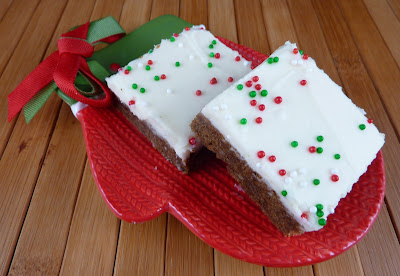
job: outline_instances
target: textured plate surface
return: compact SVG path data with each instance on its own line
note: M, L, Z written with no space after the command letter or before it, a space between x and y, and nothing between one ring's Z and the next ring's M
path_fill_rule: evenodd
M169 212L182 222L190 230L208 244L224 253L248 262L269 266L289 267L312 264L329 259L343 252L359 241L368 231L378 214L383 201L385 186L384 164L381 151L366 172L354 186L350 194L340 202L334 214L330 215L326 226L320 231L307 233L300 236L286 238L273 226L262 212L241 190L229 175L223 162L215 159L210 160L197 171L189 175L184 175L162 157L152 146L119 112L112 108L98 109L87 107L77 114L82 125L92 171L100 192L109 206L118 217L129 222L142 222L152 219L165 212ZM255 66L267 58L253 50L223 39L219 38L224 44L238 51Z

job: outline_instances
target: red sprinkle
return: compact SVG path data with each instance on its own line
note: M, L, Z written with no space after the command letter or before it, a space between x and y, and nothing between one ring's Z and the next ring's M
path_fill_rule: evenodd
M118 72L122 71L123 69L121 66L119 69L118 67Z
M148 60L148 65L152 65L153 63L153 61L152 60Z
M166 75L164 74L162 74L161 77L161 79L166 79Z
M255 76L252 78L253 82L257 82L259 79L259 77L257 76Z
M198 90L194 93L198 96L202 95L202 94L201 90Z
M303 87L304 86L307 84L307 81L305 80L301 80L300 83Z
M255 84L255 89L257 90L261 90L262 87L261 84L257 84L256 86Z
M268 156L270 157L268 158L270 162L275 162L276 161L276 157L274 155L270 155L272 156Z
M251 87L252 85L252 81L248 81L244 84L248 87Z
M228 82L233 82L234 79L231 77L229 77L228 80Z
M265 105L264 104L260 104L259 107L260 112L261 111L265 110Z
M306 219L308 219L307 213L302 213L301 218Z
M296 48L294 48L293 51L294 54L296 54L300 51Z
M370 124L374 123L373 122L373 119L369 119L366 121Z
M238 61L240 61L241 60L240 56L236 56L235 60Z
M278 104L282 103L283 99L282 101L282 97L279 96L274 99L274 100L276 104Z
M284 169L280 169L282 170L279 170L279 175L283 176L286 175L286 171Z
M257 101L255 100L251 100L250 103L251 106L255 106L257 103Z
M212 78L210 81L210 84L216 84L217 83L217 79L216 78Z
M220 53L217 53L213 56L217 59L221 58L220 57Z
M255 123L261 124L262 122L262 118L261 117L257 117L255 121L257 122Z
M337 182L339 180L339 176L334 174L331 176L331 180L334 182Z
M315 146L311 146L310 148L309 146L309 152L311 153L315 153L316 151L316 147Z
M118 71L119 67L120 68L122 67L117 63L113 63L110 65L110 69L113 71Z
M258 151L257 155L260 159L261 158L265 157L265 152L263 151Z
M176 33L173 34L174 37L178 37L179 35Z
M124 70L125 75L126 74L129 74L130 71L126 69L127 70Z
M192 145L195 145L196 143L196 139L193 137L189 139L189 143Z
M189 27L185 27L185 30L188 31L191 29Z
M308 59L308 55L306 54L304 54L303 57L304 60L307 60Z
M135 103L134 99L133 101L132 99L130 102L129 100L129 105L134 105Z

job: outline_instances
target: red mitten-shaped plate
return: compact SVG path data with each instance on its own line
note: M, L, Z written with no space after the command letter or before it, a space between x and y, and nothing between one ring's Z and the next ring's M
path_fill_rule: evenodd
M129 222L142 222L152 219L165 212L171 213L196 235L211 246L231 256L249 262L269 266L287 267L312 264L329 259L343 252L359 241L367 232L376 218L383 201L385 186L384 164L381 151L366 172L354 186L350 194L340 202L334 214L330 215L326 226L320 231L306 233L300 236L287 238L282 235L261 211L241 190L228 173L224 163L212 158L198 170L189 175L184 175L168 162L152 147L151 143L128 122L125 117L113 108L99 109L88 107L76 114L82 125L93 174L100 191L106 202L118 217ZM256 66L267 57L253 50L220 38L223 43L239 52Z

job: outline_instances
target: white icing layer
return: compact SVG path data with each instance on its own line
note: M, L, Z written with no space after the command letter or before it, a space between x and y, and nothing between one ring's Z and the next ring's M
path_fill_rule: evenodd
M272 54L270 58L279 57L279 61L270 63L266 61L206 105L202 112L223 135L247 162L279 196L284 206L292 213L294 218L304 227L305 231L314 231L323 227L318 223L320 219L326 220L327 216L333 212L339 201L351 190L352 186L366 170L384 143L384 137L364 115L363 110L359 109L325 73L317 67L315 62L312 58L304 59L300 53L294 54L295 45L288 42ZM255 75L260 78L249 87L245 86L247 81L251 81ZM323 148L323 153L310 152L310 147ZM316 204L323 204L323 214L317 211ZM265 157L259 158L257 154L260 150L265 152ZM274 101L276 97L282 97L282 102L278 104ZM271 154L277 158L275 162L268 161ZM262 96L260 91L267 89L268 96ZM255 83L263 86L259 92L255 88ZM253 99L248 92L256 91L256 95ZM317 140L317 136L324 136L322 143ZM248 119L246 124L240 124L242 118ZM280 176L279 170L285 170L287 174ZM260 104L265 105L265 110L259 111ZM298 142L297 148L292 146L293 140ZM237 88L238 84L244 85L242 91ZM256 122L257 117L263 118L261 123ZM318 179L320 183L316 186L313 179ZM251 100L257 101L256 105L250 105ZM335 154L340 154L340 159L334 158ZM365 125L365 129L361 130L359 125ZM300 84L302 80L307 81L305 85ZM218 106L227 108L214 109ZM339 180L333 181L337 175ZM228 115L231 119L227 120Z
M153 52L131 62L118 73L106 79L108 85L121 101L129 107L131 112L152 127L153 131L166 140L175 151L178 156L184 160L188 157L190 152L197 150L202 146L198 140L194 146L188 142L194 135L190 128L190 124L194 118L208 102L233 83L227 80L231 76L235 81L250 72L250 63L244 65L242 56L239 61L234 60L239 54L227 47L201 26L196 26L187 31L185 30L178 36L171 39L162 40L160 44L154 48ZM210 53L219 54L219 58L210 57ZM209 83L214 77L218 83L214 84ZM151 59L150 71L145 69ZM124 71L131 66L131 70L127 75ZM135 90L131 87L134 83L138 86ZM201 90L201 96L196 95L197 90ZM141 93L139 88L144 88L145 92ZM162 73L166 76L165 80L161 78ZM161 79L156 82L155 75ZM179 67L176 66L176 61L180 63ZM208 63L212 63L212 67L210 69ZM128 105L133 100L135 104Z

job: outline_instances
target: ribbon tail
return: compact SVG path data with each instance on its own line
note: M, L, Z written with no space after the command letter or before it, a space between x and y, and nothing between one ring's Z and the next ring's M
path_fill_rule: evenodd
M23 110L25 118L27 125L36 114L43 106L49 98L53 92L57 89L57 86L53 80L52 82L43 89L32 98L23 108Z
M57 51L47 58L32 71L13 92L8 95L8 121L11 121L21 110L35 95L37 93L52 81L53 79L54 68L56 68L59 56Z

